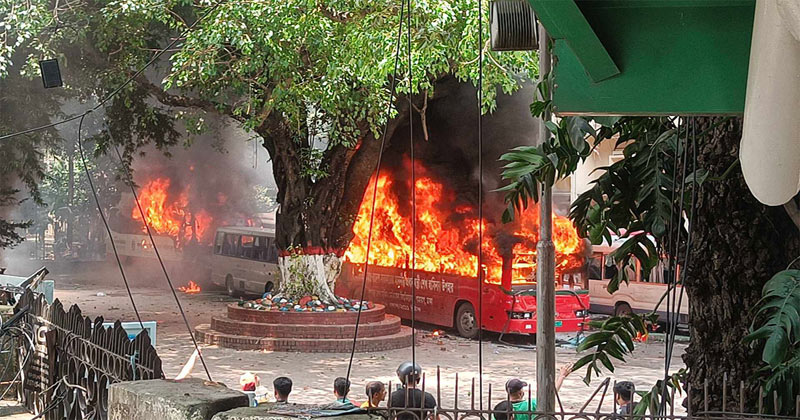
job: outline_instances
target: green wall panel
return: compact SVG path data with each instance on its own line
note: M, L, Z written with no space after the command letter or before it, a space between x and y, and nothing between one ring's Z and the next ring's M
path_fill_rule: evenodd
M585 21L575 20L575 28L570 28L571 21L558 23L554 53L556 57L554 102L559 114L616 115L741 114L744 108L746 82L755 0L579 0L575 2L585 17ZM587 58L580 50L571 48L571 40L584 38L587 21L621 73L596 82L592 80L582 62ZM554 2L572 0L530 0L537 13L551 11ZM543 24L548 27L547 19L542 19Z

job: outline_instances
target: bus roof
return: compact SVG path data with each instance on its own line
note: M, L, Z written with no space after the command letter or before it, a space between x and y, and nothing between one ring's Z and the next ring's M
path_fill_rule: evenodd
M262 235L272 237L274 237L275 233L275 229L271 227L265 228L258 227L236 226L227 226L223 227L218 227L217 232L233 233L237 234L250 235Z

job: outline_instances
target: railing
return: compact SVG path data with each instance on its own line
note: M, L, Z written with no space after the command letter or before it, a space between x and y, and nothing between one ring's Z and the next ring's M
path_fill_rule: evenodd
M722 411L714 411L708 409L712 395L708 393L708 386L703 386L703 411L676 413L676 406L683 397L692 398L693 392L689 387L676 396L675 390L671 392L670 401L676 401L660 411L654 400L643 414L630 413L618 414L611 381L607 379L600 383L582 404L580 409L571 411L564 409L560 396L556 395L557 412L549 412L512 410L509 403L506 410L493 410L494 404L504 400L497 398L497 392L493 398L491 384L488 385L483 405L480 400L480 393L476 393L476 380L472 380L467 392L469 396L467 403L458 398L464 394L464 390L459 390L459 381L456 375L452 401L448 404L442 404L441 375L437 368L435 391L432 396L436 399L436 406L424 407L425 398L415 398L411 392L406 388L405 403L399 407L391 407L391 394L387 392L387 398L376 408L367 409L368 414L379 416L386 420L465 420L469 419L486 420L514 419L533 420L693 420L800 419L800 396L796 397L797 405L794 416L764 414L764 404L760 403L748 413L743 403L729 411L724 406ZM326 407L316 407L284 405L274 407L270 413L302 418L318 417L320 411L325 411ZM426 379L424 374L418 388L424 396L426 390ZM738 389L740 401L745 401L744 394L745 386L741 383ZM530 385L527 394L528 408L532 402ZM761 391L759 396L762 402L767 398ZM500 394L507 399L504 389ZM636 403L636 394L634 389L633 396ZM388 390L394 385L390 381ZM770 397L777 400L777 394ZM726 392L723 398L729 397Z
M53 305L48 305L42 296L27 290L20 299L17 308L25 313L20 320L19 328L27 333L29 343L20 343L18 357L21 362L22 389L20 397L29 410L48 419L106 419L108 406L108 386L113 383L134 380L163 378L161 362L145 331L131 341L118 321L112 328L104 328L102 316L93 321L82 315L79 306L73 305L67 313L57 299Z

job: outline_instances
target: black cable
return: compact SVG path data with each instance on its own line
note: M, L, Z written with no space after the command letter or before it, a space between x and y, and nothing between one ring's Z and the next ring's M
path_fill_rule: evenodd
M690 262L690 250L693 243L693 222L697 206L697 139L696 120L693 116L691 121L692 131L692 163L693 173L691 205L688 219L687 234L687 241L684 260L684 266L680 276L681 289L679 294L676 313L673 313L673 319L670 323L670 329L668 337L671 337L672 342L666 355L670 364L671 358L674 351L674 342L680 315L680 309L685 291L685 281ZM667 376L668 374L669 364L667 367Z
M677 288L677 284L679 280L677 273L678 265L678 255L680 252L680 243L682 228L683 213L686 183L686 171L688 166L689 154L689 127L695 120L693 119L685 121L685 140L683 144L681 163L681 184L679 188L680 196L676 225L677 236L673 248L675 255L673 259L675 268L670 277L670 279L675 281L676 285L672 290L672 300L670 306L669 291L667 297L667 312L668 330L666 334L665 347L665 364L664 379L662 383L662 389L661 402L659 410L662 414L666 412L667 393L666 391L669 374L669 370L671 366L671 358L674 347L677 318L674 313L679 313L680 309L678 305ZM691 220L687 230L685 249L686 256L684 260L684 267L687 263L690 246ZM694 209L691 208L689 218L693 218ZM680 277L683 278L685 274L685 268L681 273ZM678 145L681 145L680 136L678 136ZM695 161L693 170L697 170ZM683 294L683 286L681 289L681 299ZM673 185L673 192L677 189Z
M209 381L213 381L203 356L184 311L183 307L172 283L162 258L159 252L147 219L142 207L130 173L127 167L123 161L120 153L116 145L114 146L116 153L121 162L138 209L155 253L170 289L173 295L195 349L197 352Z
M133 81L137 77L142 74L145 70L162 56L166 51L171 49L178 41L182 39L200 22L212 13L216 8L222 4L225 0L221 0L217 4L213 6L202 16L193 23L177 37L164 48L159 51L155 56L135 73L97 104L93 107L80 114L71 116L57 122L12 133L0 136L0 141L21 135L43 130L49 128L54 127L81 118L98 109L108 101L118 94L122 89Z
M416 221L417 217L416 208L416 197L415 154L413 130L413 87L411 33L411 22L412 0L408 0L407 29L408 79L409 123L409 132L410 144L412 196L412 228L411 277L412 300L411 305L412 351L412 365L416 366L416 332L415 328L416 296L416 276L415 272L416 246Z
M482 7L481 0L476 0L478 7L478 61L479 65L478 80L477 112L478 114L477 122L478 158L479 173L478 192L478 219L479 223L478 230L479 241L478 264L479 297L478 324L479 389L479 409L483 411L483 322L482 312L483 306L483 256L482 252L483 248L483 187L482 138L482 97L483 82L482 78L483 74L483 42L482 33L483 27Z
M38 131L53 127L76 120L86 115L86 113L74 115L63 120L53 123L31 128L1 136L0 137L0 141L15 137L21 135L27 134Z
M666 250L667 254L667 264L669 277L665 279L668 286L668 290L665 296L665 301L667 315L669 315L670 303L670 294L673 281L675 278L675 269L677 249L677 245L676 232L679 228L681 216L682 208L679 207L677 211L677 222L676 219L676 211L675 207L676 197L678 189L677 184L678 180L679 154L681 142L680 139L682 124L676 124L676 147L674 152L673 161L672 195L671 200L669 226L669 234L667 240ZM668 347L667 338L665 341L665 352ZM665 359L664 367L667 371L668 365Z
M401 0L401 6L395 52L395 59L386 113L386 119L383 131L381 137L381 143L375 171L375 177L368 235L366 249L366 253L361 295L356 321L352 347L346 377L348 383L350 375L356 347L361 315L365 296L366 285L372 234L373 230L378 186L383 153L385 146L388 128L395 92L400 53L400 43L402 36L403 19L405 3L405 0Z
M120 259L113 236L99 200L92 178L91 173L88 167L82 145L82 127L86 114L80 116L77 138L78 148L82 164L89 183L98 212L108 235L115 258L129 298L138 321L142 330L144 330L144 326L137 307L134 300L131 290Z
M669 328L676 299L675 293L677 286L678 255L680 251L680 245L682 229L681 225L683 209L683 204L687 162L688 130L688 120L683 118L676 135L676 147L674 159L672 192L673 196L671 206L670 229L669 247L670 251L670 275L668 281L668 290L666 294L666 317ZM662 382L659 411L662 415L666 410L666 398L667 380L670 364L669 352L671 340L668 329L665 334L664 380ZM681 142L680 126L685 127L684 131L685 141ZM680 196L678 200L679 204L675 212L676 193ZM682 176L678 179L679 165L682 171Z
M675 227L678 223L675 222L675 206L677 190L679 154L681 128L681 124L676 124L676 147L674 153L673 159L672 195L670 203L669 235L668 235L666 248L667 258L667 264L669 276L664 279L667 283L668 289L665 296L665 302L667 314L670 306L670 293L674 276L673 265L673 257L676 251L673 248L675 233ZM668 338L665 337L665 354L668 347ZM667 364L665 359L664 364L664 369L667 370ZM657 311L658 307L653 310ZM676 117L678 120L680 117Z

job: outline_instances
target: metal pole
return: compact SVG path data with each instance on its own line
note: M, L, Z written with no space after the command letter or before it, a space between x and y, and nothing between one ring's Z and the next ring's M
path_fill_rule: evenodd
M67 223L67 243L70 249L72 248L73 236L74 216L74 158L75 146L74 141L67 141L68 167L68 209L69 211Z
M537 411L552 414L555 410L555 286L555 264L554 257L555 251L552 239L552 191L550 186L541 184L540 207L540 237L537 246L537 333L536 337L537 353ZM545 28L540 23L539 28L539 82L551 71L551 57L548 48L548 40ZM544 122L550 120L550 113L546 111L543 115L539 127L539 141L544 142L550 136Z

